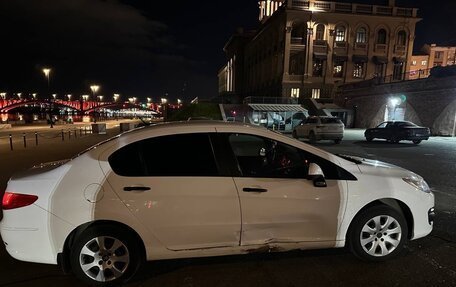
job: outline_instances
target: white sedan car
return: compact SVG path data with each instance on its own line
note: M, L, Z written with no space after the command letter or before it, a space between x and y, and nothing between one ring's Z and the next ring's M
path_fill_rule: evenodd
M296 140L262 128L234 123L192 121L183 123L161 124L131 131L99 144L70 160L43 164L10 179L3 198L3 218L1 222L1 235L9 254L19 260L60 265L88 283L97 285L116 284L128 280L145 260L242 254L260 250L284 250L341 247L348 246L359 258L376 261L385 260L398 254L407 241L423 237L430 233L433 227L434 197L423 178L407 170L381 162L331 154Z
M314 143L319 140L333 140L336 144L340 143L343 137L344 133L344 124L339 118L326 116L313 116L309 117L294 128L292 133L293 137L297 139L302 138L308 138L311 143Z

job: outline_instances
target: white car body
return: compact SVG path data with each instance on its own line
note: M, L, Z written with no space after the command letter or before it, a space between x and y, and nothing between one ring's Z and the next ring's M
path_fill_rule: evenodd
M335 140L339 141L342 140L344 132L344 124L337 118L332 117L328 117L312 116L303 121L301 124L296 126L293 131L293 136L296 138L307 138L312 141L321 140Z
M146 260L210 256L247 253L262 248L282 250L339 247L345 247L347 232L354 217L364 208L373 202L380 201L397 209L406 208L410 214L410 239L417 239L430 233L433 228L427 213L435 206L433 193L423 192L405 182L403 178L415 174L404 169L374 161L365 161L361 164L357 164L288 137L261 128L233 123L195 121L186 123L162 124L128 132L95 147L69 161L41 165L16 176L9 181L6 192L37 195L39 199L32 204L24 207L3 211L3 218L0 225L2 238L10 255L19 260L43 263L58 264L58 253L63 253L69 236L82 227L100 221L118 224L127 227L138 235L143 244ZM258 178L234 176L196 177L128 177L115 175L107 158L120 148L147 138L188 133L235 134L247 134L268 138L305 151L335 164L354 176L357 180L326 180L327 188L317 188L309 180L302 178ZM125 186L150 186L150 190L143 192L127 192L121 189ZM260 187L269 191L262 193L242 192L245 187Z

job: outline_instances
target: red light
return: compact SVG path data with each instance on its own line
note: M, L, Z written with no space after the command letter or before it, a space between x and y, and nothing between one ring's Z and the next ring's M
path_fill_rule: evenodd
M5 210L13 209L27 206L33 204L38 198L38 196L34 195L28 195L15 193L5 192L2 202L2 209Z

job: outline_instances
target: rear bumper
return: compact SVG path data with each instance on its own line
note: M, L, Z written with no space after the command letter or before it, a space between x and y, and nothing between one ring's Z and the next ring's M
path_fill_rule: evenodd
M50 221L55 225L58 221L61 224L68 225L45 210L33 204L26 207L3 211L3 218L0 224L0 229L1 237L5 245L7 252L14 258L22 261L51 264L57 264L57 255L58 251L54 243L52 232L50 226ZM51 215L53 217L51 221Z
M320 133L316 135L317 139L322 140L331 140L342 139L343 137L343 133Z

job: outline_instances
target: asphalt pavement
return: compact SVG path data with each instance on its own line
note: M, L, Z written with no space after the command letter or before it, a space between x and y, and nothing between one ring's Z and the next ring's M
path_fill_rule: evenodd
M428 182L435 194L437 214L434 231L425 238L410 242L405 250L398 258L382 263L367 263L359 260L345 249L318 250L217 257L149 262L127 286L180 286L184 287L203 286L213 287L230 286L266 287L279 286L289 287L294 286L456 286L456 138L446 138L434 137L417 145L407 142L392 144L382 141L366 142L363 137L363 130L347 130L341 144L337 145L329 141L317 142L315 146L334 153L350 154L388 162L411 170L423 176ZM50 144L20 148L10 151L7 144L0 142L0 189L4 187L8 178L15 172L41 162L68 158L96 142L118 133L118 129L114 127L105 135L94 135L63 141L57 138L51 140ZM6 252L4 248L0 246L0 286L84 286L71 275L63 275L57 266L21 262L11 258Z

